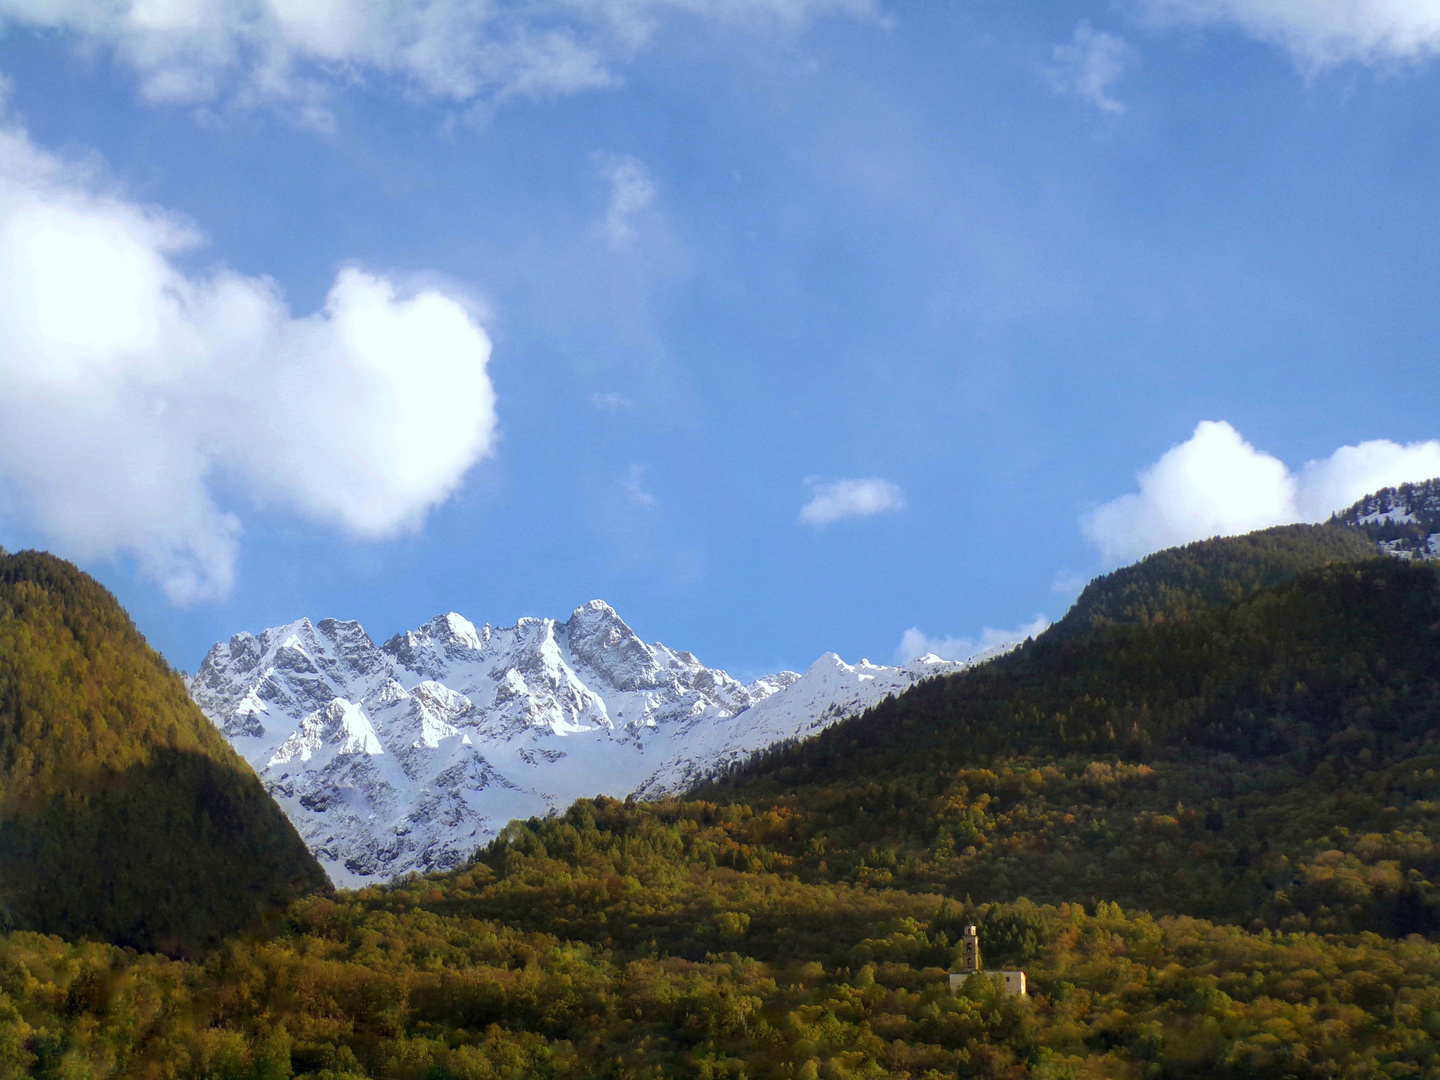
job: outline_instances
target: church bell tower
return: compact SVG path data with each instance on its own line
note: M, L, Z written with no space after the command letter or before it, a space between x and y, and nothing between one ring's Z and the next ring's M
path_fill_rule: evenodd
M976 973L982 970L978 939L978 930L974 924L963 927L961 943L960 971L964 973Z

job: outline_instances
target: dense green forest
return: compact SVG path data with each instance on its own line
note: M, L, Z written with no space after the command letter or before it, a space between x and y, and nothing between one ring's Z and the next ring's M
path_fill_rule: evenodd
M44 553L0 554L0 918L9 926L94 938L175 954L196 952L326 882L322 872L257 778L189 699L182 681L146 643L111 594L73 566Z
M1065 616L1048 631L1049 638L1070 637L1116 623L1155 623L1183 618L1219 605L1232 604L1262 589L1291 579L1300 573L1335 562L1364 561L1377 555L1374 541L1357 528L1338 523L1329 525L1284 525L1241 536L1209 539L1157 552L1137 563L1099 577L1087 585Z
M1242 602L1166 623L1114 625L1080 638L1044 636L1007 659L958 678L932 681L804 744L772 751L703 795L793 813L790 842L766 847L795 861L795 870L994 897L1122 902L1150 909L1286 928L1431 932L1440 925L1432 884L1440 867L1434 842L1440 809L1440 589L1434 567L1380 559L1315 570Z
M583 800L559 817L512 824L467 867L449 874L295 902L281 921L229 939L189 962L18 931L0 939L0 1076L377 1077L418 1080L560 1077L902 1078L1440 1077L1440 575L1430 565L1354 556L1340 530L1300 529L1190 546L1096 582L1077 620L980 669L926 683L805 743L768 752L684 798L655 803ZM1032 994L1009 998L983 978L952 994L946 981L964 923L976 922L988 965L1025 967Z
M1112 905L963 904L934 895L840 883L805 883L782 871L738 871L709 861L732 845L727 814L716 806L709 826L655 809L579 803L564 819L518 829L501 855L450 876L298 903L278 935L232 941L200 965L19 933L0 941L0 1076L284 1077L524 1080L534 1077L1305 1077L1434 1075L1440 1020L1440 952L1424 937L1254 932L1185 917L1156 918ZM1025 964L1034 990L1028 998L1004 997L980 979L953 995L944 981L955 935L965 919L976 919L996 958Z

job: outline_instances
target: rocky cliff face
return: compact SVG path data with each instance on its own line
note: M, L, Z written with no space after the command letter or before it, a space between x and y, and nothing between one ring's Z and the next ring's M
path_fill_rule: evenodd
M244 632L214 647L189 685L194 700L257 771L337 885L350 886L458 865L514 818L545 814L585 795L656 797L682 789L712 770L776 742L813 733L931 675L960 670L966 665L926 656L903 668L845 663L828 653L803 674L786 671L745 684L683 652L644 643L606 603L592 600L564 621L524 618L512 627L477 626L458 614L445 614L378 647L357 622L303 620L254 635Z

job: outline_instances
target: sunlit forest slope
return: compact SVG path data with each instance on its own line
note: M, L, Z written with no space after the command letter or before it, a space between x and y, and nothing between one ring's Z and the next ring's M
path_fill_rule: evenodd
M1249 1078L1432 1077L1440 1074L1440 578L1430 565L1312 551L1264 581L1253 570L1275 553L1269 538L1159 557L1094 589L1109 614L1080 630L1047 634L1000 662L925 684L801 745L778 748L685 798L650 804L583 799L562 816L513 824L469 866L449 874L296 901L278 925L230 937L197 963L15 932L0 940L0 1075L476 1080L597 1077L809 1080L850 1078ZM1032 993L1011 998L983 977L952 993L947 982L964 924L977 923L987 965L1024 967Z
M1241 602L1155 625L1114 625L1078 638L1041 638L1012 656L962 677L933 681L805 744L772 752L706 794L709 798L785 809L795 820L786 841L766 848L796 860L796 871L994 899L1103 900L1275 929L1374 930L1397 935L1440 929L1436 837L1440 816L1440 592L1434 567L1379 559L1312 571Z

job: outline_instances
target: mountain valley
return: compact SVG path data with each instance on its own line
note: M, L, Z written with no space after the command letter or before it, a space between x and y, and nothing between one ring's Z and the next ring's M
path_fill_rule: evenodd
M190 683L191 695L233 746L254 767L336 884L350 886L460 866L511 820L562 811L580 796L652 798L672 794L775 743L807 737L931 676L963 670L966 665L924 656L902 669L823 656L803 674L785 671L745 684L661 644L647 645L602 601L579 607L567 620L523 619L514 627L477 626L458 614L446 614L377 646L356 622L305 620L215 645Z
M461 866L511 820L563 811L576 798L600 795L649 799L676 794L773 746L805 739L931 677L959 672L970 665L923 656L900 668L823 656L803 674L785 671L744 684L680 651L644 643L610 606L597 599L575 610L566 622L526 617L513 627L478 626L452 611L377 646L357 622L303 620L215 645L189 684L192 698L257 772L336 885L350 886ZM1116 623L1163 620L1240 598L1328 560L1360 560L1378 553L1425 560L1440 546L1440 481L1381 491L1333 518L1328 527L1286 526L1210 544L1171 549L1093 583L1047 635L1053 639ZM1168 583L1161 592L1148 591L1157 570ZM972 659L991 660L1019 642ZM1214 556L1226 563L1222 574L1206 563Z

